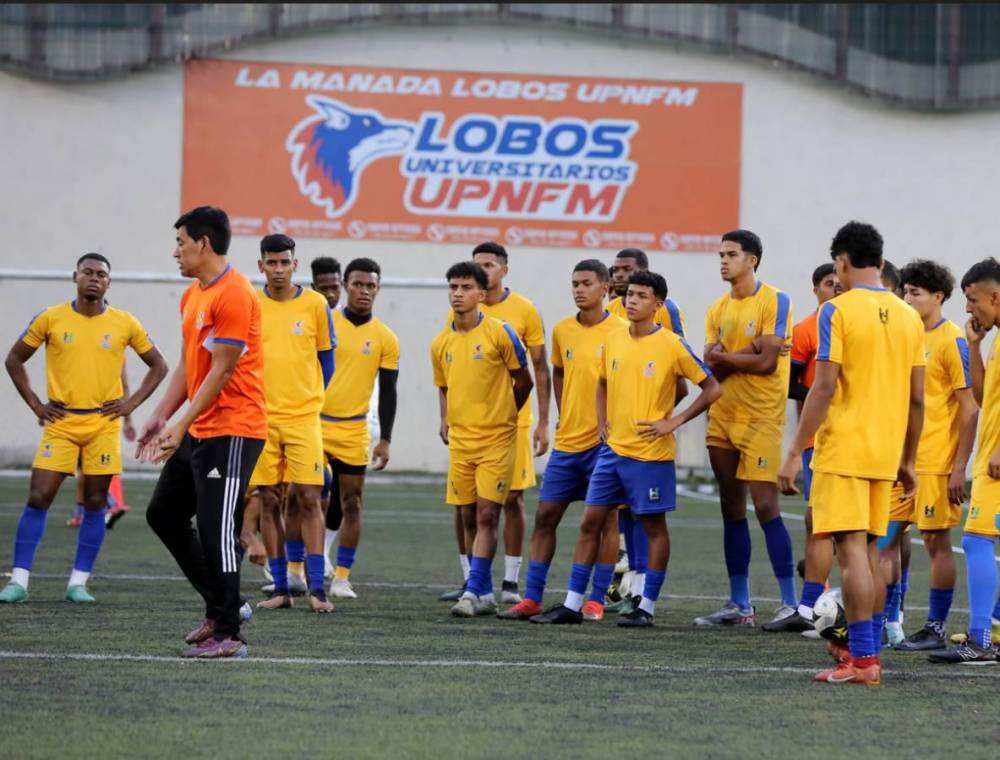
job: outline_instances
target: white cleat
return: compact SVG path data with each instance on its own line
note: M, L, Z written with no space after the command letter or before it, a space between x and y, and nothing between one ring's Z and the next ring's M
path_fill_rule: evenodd
M885 628L886 642L888 646L893 647L906 639L905 634L903 630L901 622L887 622L885 624Z
M335 564L330 561L328 557L325 558L324 579L329 582L333 580L335 576Z
M330 584L328 592L329 596L340 599L356 599L357 595L348 579L335 579Z

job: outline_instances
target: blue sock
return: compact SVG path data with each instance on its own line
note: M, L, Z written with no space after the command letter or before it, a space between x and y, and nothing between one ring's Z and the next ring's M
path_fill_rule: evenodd
M589 600L597 602L603 605L608 588L613 578L615 565L597 563L594 569L591 592Z
M351 569L355 561L357 549L355 548L340 546L338 545L336 556L336 566Z
M871 656L877 654L878 650L872 639L873 631L873 622L871 618L848 624L848 643L851 656L857 658Z
M274 593L288 595L288 590L287 557L280 557L275 559L268 559L268 565L275 587Z
M997 567L993 554L993 539L967 533L963 536L962 547L966 554L968 593L970 612L969 637L981 646L989 646L991 633L991 610L997 591Z
M886 599L884 609L884 613L888 622L898 623L900 616L901 590L899 584L888 584L886 587Z
M38 546L44 534L47 520L48 510L39 509L26 504L16 530L14 548L13 567L30 571L33 565L34 557Z
M751 542L748 521L745 519L737 521L724 521L724 550L726 565L730 583L730 600L738 605L742 611L750 608L749 567L751 553Z
M647 569L649 544L641 520L633 520L633 543L636 556L635 569L635 573L645 573Z
M629 570L636 571L636 548L634 542L634 535L633 528L635 522L629 513L619 510L619 530L625 541Z
M903 609L905 600L905 596L908 590L909 570L908 568L901 571L900 588L900 609Z
M106 534L105 517L105 509L99 511L85 511L79 532L77 548L73 569L82 572L91 573Z
M993 610L992 617L996 619L1000 620L1000 597L998 597L997 602Z
M875 646L876 653L881 649L882 635L886 620L886 617L884 613L874 613L872 620L872 636Z
M305 548L304 541L300 540L295 540L291 541L286 541L285 546L287 560L290 562L304 562L305 558Z
M526 587L525 597L540 604L542 600L549 570L550 564L545 562L539 561L529 560Z
M642 597L655 602L659 597L661 589L666 577L666 570L662 571L658 571L647 569L645 579L645 584L642 593Z
M791 538L781 516L760 524L764 532L766 545L774 574L778 582L781 598L783 605L797 606L794 576L794 562Z
M324 578L326 559L324 554L307 554L305 558L306 572L310 593L324 592Z
M806 607L813 608L817 600L824 590L824 584L806 581L803 585L800 604Z
M473 556L470 563L470 572L468 586L468 591L478 596L485 596L493 593L492 576L492 561L490 558Z
M582 595L585 593L590 577L591 571L593 566L589 565L573 563L571 569L568 586L569 591L575 593Z
M928 622L935 622L943 624L947 619L953 599L954 589L943 589L931 588L929 594L929 605Z

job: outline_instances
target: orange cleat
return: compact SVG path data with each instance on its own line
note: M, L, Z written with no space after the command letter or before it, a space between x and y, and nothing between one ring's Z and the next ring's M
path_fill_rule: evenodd
M828 640L827 645L827 650L836 663L841 664L845 664L851 662L851 656L848 647Z
M871 657L853 658L850 662L838 664L836 668L818 673L815 677L815 681L835 684L846 683L874 686L881 685L881 666L878 656Z
M589 600L583 605L582 609L583 619L586 621L599 621L603 620L604 614L604 605L600 602Z
M539 603L525 597L525 599L511 607L496 613L497 618L508 620L518 620L527 621L529 618L542 612L542 607Z

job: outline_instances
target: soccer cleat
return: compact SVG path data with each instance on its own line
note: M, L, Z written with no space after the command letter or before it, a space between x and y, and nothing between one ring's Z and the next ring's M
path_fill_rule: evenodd
M293 607L292 595L272 592L268 598L257 603L257 608L262 609L288 609Z
M769 632L783 632L800 633L807 630L814 629L813 621L802 617L798 612L796 608L789 605L780 606L771 620L761 626L764 631Z
M733 601L728 601L721 609L714 613L708 615L694 618L694 624L701 626L720 626L755 627L755 608L752 607L748 610L741 610Z
M95 603L96 599L90 594L84 585L75 585L67 588L64 598L67 601L75 603Z
M861 685L878 686L881 682L881 667L876 657L865 657L857 661L840 663L833 669L822 671L815 676L815 681L835 684L848 683Z
M542 606L533 600L529 599L523 599L522 601L513 606L496 613L497 618L505 620L514 620L527 621L529 618L542 612Z
M940 651L934 652L928 655L928 662L939 664L959 664L988 665L997 664L997 647L994 645L984 648L968 640L963 644Z
M604 614L604 605L597 601L589 600L583 606L582 611L583 619L586 621L599 621L603 620Z
M802 631L800 635L804 638L812 640L818 640L823 639L819 632L814 629L816 628L811 628Z
M304 577L292 572L288 572L288 585L289 591L292 596L304 596L308 591L308 586Z
M629 614L638 608L641 597L637 596L625 596L617 603L609 605L605 605L604 612L610 614L616 613L620 615L625 615Z
M79 528L82 524L82 515L73 514L66 522L67 527L74 528Z
M564 605L560 604L543 613L535 615L530 618L530 623L559 625L568 624L582 624L583 616L581 612L572 610Z
M124 515L130 511L130 507L122 504L116 504L105 512L105 523L108 530L112 529L115 525Z
M448 602L458 602L467 589L467 582L464 582L459 589L443 593L437 597L439 601Z
M205 619L200 626L186 635L184 640L186 644L194 645L211 638L215 630L215 621L210 619Z
M619 549L618 558L614 570L614 574L620 576L625 574L629 569L627 552L623 549Z
M920 630L896 644L893 648L897 651L906 652L936 650L946 649L946 643L944 633L935 626L928 623Z
M244 601L239 610L239 618L242 624L250 621L253 614L253 605L248 601Z
M480 597L474 604L474 612L475 616L495 616L498 610L497 602L495 600L492 596L486 600Z
M654 616L638 607L627 615L620 615L617 620L618 627L632 627L641 628L654 626Z
M896 622L886 621L883 630L883 640L882 644L891 647L895 647L904 641L906 637L901 622Z
M496 602L492 600L483 600L470 594L462 597L451 609L451 615L458 617L464 617L468 618L489 615L495 615L497 610Z
M993 619L992 625L991 640L994 645L1000 646L1000 621ZM961 632L951 635L949 639L952 644L962 644L966 642L968 637L966 632Z
M849 663L851 660L850 652L848 647L831 641L827 641L827 650L831 657L839 664Z
M313 612L326 614L334 612L334 605L326 598L326 594L322 591L309 594L310 607Z
M334 579L330 584L328 592L330 596L340 599L356 599L357 595L354 590L349 580L345 579Z
M246 643L239 639L226 638L220 641L212 636L195 646L182 652L181 657L196 659L216 659L229 658L244 659L249 655Z
M518 582L502 581L500 602L504 604L517 604L521 602L522 598L519 592Z
M14 582L9 582L0 593L0 603L5 603L9 604L26 602L28 598L28 593L25 588Z

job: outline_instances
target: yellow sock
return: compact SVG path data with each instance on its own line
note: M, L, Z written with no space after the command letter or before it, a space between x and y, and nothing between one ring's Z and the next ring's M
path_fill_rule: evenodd
M288 572L293 573L301 577L304 577L304 562L288 562Z
M343 567L339 565L335 567L335 580L348 580L350 573L350 568Z

